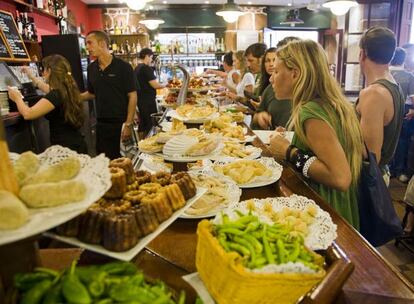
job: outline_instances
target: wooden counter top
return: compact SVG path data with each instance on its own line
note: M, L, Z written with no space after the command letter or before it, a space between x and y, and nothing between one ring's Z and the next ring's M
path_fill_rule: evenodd
M19 112L10 112L10 113L3 116L1 116L1 118L3 122L5 128L13 125L17 123L23 119Z

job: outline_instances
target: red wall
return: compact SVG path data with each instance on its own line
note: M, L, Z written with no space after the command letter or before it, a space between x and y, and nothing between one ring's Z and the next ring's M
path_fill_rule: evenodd
M101 9L89 9L86 4L79 0L68 0L66 1L69 11L70 9L76 18L76 25L80 26L81 22L84 25L85 32L81 34L85 34L92 30L99 29L103 29L101 13ZM41 40L40 35L48 35L59 34L59 29L56 23L54 18L47 16L35 12L28 15L33 17L38 31L39 40ZM0 0L0 10L10 11L15 17L16 10L16 6L14 3L7 0Z

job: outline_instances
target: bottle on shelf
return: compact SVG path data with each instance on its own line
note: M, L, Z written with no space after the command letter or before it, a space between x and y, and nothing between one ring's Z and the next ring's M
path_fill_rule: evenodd
M126 54L130 54L131 52L131 50L128 39L126 39L123 46L124 52Z
M54 14L56 14L53 0L48 0L48 9L49 13Z
M23 36L23 20L22 22L20 14L18 10L16 10L16 22L19 34ZM25 39L24 36L23 39Z
M117 21L115 21L114 34L116 35L120 35L121 33L121 31L118 25Z
M44 5L43 0L36 0L36 7L40 9L44 9Z
M117 45L115 41L112 41L111 46L112 44L112 50L113 54L117 54L118 53L118 49Z

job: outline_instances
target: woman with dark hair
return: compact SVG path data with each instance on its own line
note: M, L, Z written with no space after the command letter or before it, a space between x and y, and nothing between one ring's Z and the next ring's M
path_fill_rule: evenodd
M44 116L49 120L50 136L50 141L52 145L59 145L67 147L80 153L87 153L86 145L80 130L83 124L84 118L82 110L82 103L80 100L80 93L76 83L72 76L70 64L62 55L51 55L44 58L42 62L44 70L44 77L48 85L41 83L36 85L44 87L47 94L31 107L25 104L19 90L12 88L8 88L9 98L15 102L20 113L26 120L33 120Z
M291 115L292 106L290 100L276 100L270 79L274 71L276 55L276 48L272 47L265 52L261 67L261 82L259 88L260 98L261 100L252 121L252 129L274 129L280 126L284 128L286 127Z
M140 132L148 133L153 125L151 118L151 114L158 112L156 102L156 89L161 89L165 87L165 86L159 83L156 79L155 73L151 65L153 58L153 51L148 48L143 48L140 52L138 57L140 61L134 72L138 81L138 89L137 93L138 97L138 107L140 116L139 129Z

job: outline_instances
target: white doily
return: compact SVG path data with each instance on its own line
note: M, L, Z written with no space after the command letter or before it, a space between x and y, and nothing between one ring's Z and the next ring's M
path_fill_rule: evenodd
M281 197L261 199L253 199L230 205L227 209L222 212L226 213L232 219L236 219L239 217L234 210L239 210L244 213L248 213L250 211L247 207L248 202L254 202L256 208L260 210L265 203L270 203L274 211L280 211L283 207L287 207L291 209L304 210L310 204L314 205L317 211L315 220L312 224L308 226L309 231L307 236L305 238L305 245L312 250L324 250L328 248L337 237L337 227L333 222L329 214L323 210L312 200L302 196L293 195L289 197ZM271 224L273 222L266 214L259 212L252 212L257 215L261 221ZM222 220L221 213L219 213L212 222L216 224L221 224Z
M69 157L74 156L79 159L81 167L79 174L73 179L83 182L87 189L85 198L81 201L48 208L29 209L29 221L24 225L17 229L0 231L0 245L8 243L37 234L44 231L52 228L73 218L86 209L94 202L98 200L111 187L111 178L108 167L109 163L109 159L102 154L93 158L83 154L78 154L70 149L59 146L52 146L42 153L38 155L40 162L40 170L57 163ZM18 159L19 155L15 153L10 153L10 158L13 163Z
M237 184L241 188L252 188L259 187L271 184L279 180L282 174L283 168L280 164L276 162L274 158L268 157L261 157L255 161L257 161L261 163L267 168L271 170L271 176L257 176L247 183L243 184ZM233 160L219 160L214 162L213 166L218 165L220 166L235 162L233 158ZM212 167L211 170L215 170Z
M303 263L299 262L287 262L289 263L279 264L280 265L273 264L269 264L261 268L252 269L246 268L246 270L247 270L254 273L316 273L316 271L304 265Z

